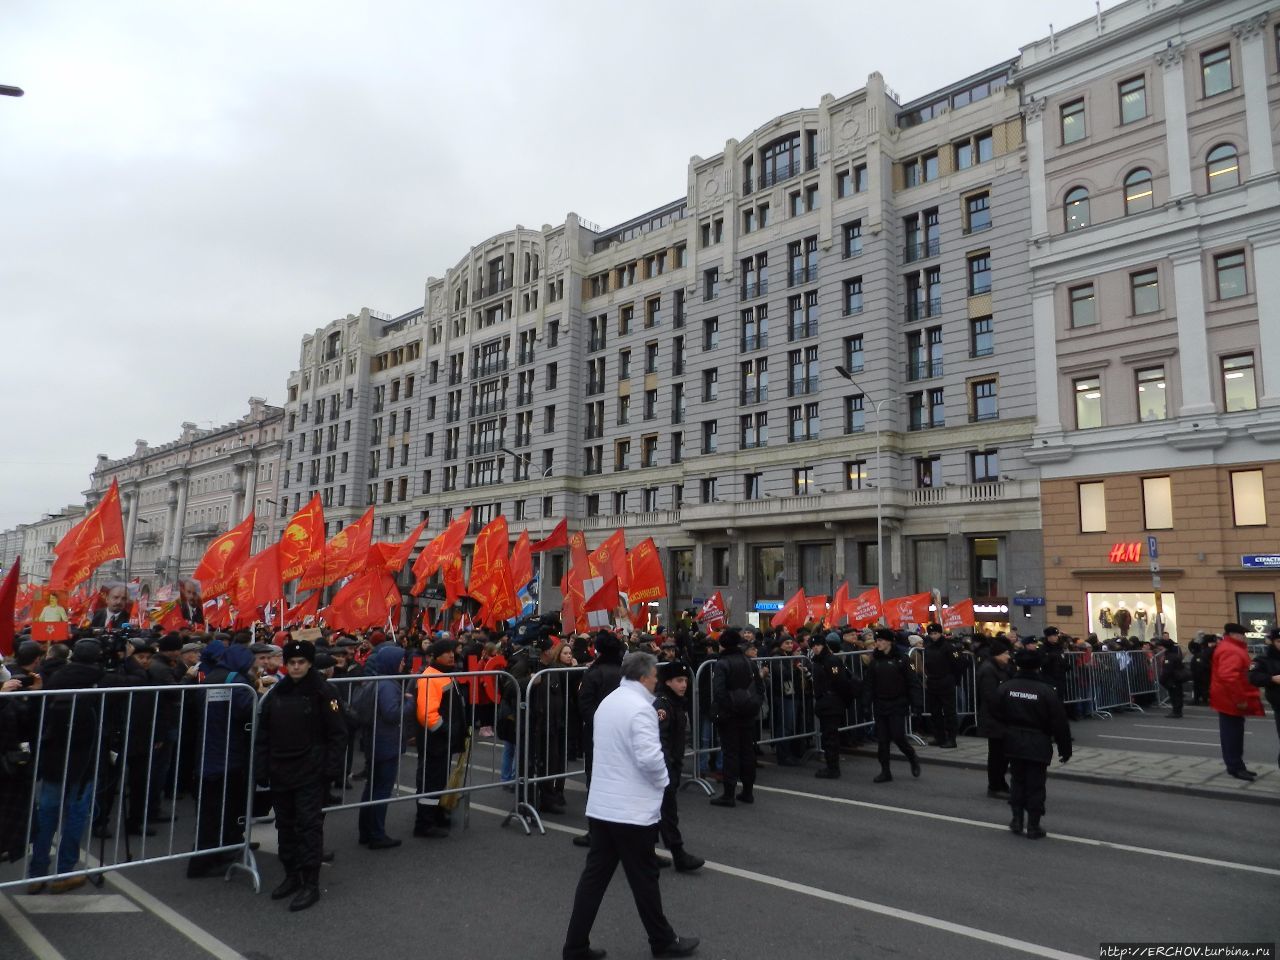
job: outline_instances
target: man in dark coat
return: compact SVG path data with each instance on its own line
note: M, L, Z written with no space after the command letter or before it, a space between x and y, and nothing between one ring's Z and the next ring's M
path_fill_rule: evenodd
M1009 829L1016 834L1023 833L1026 814L1026 837L1039 840L1047 835L1039 823L1045 811L1047 767L1051 761L1055 740L1061 762L1068 762L1072 751L1072 738L1065 710L1054 689L1040 674L1043 658L1041 651L1023 649L1015 655L1016 676L1000 686L992 708L994 717L1005 725L1005 750L1010 763L1011 782L1009 803L1013 814Z
M977 733L988 740L987 770L988 784L987 796L994 798L1007 798L1010 791L1006 778L1009 764L1005 754L1005 726L992 714L1001 684L1012 678L1011 659L1011 647L1007 640L996 638L988 645L988 656L978 669L976 677L977 695Z
M913 704L919 700L920 681L907 656L895 647L895 633L887 628L878 628L875 633L873 654L865 663L863 697L870 705L874 718L881 772L872 780L877 784L893 780L889 765L891 741L907 757L913 777L920 777L921 769L916 753L906 736L906 722Z
M261 702L257 740L257 774L259 782L270 784L278 834L279 856L287 876L270 896L275 900L295 895L288 908L292 911L304 910L319 900L319 873L323 851L323 809L327 787L342 771L348 733L337 693L313 666L316 656L315 646L307 641L291 641L283 647L287 676L275 684Z
M762 681L754 664L742 650L742 635L737 629L727 628L720 636L721 654L712 667L712 702L723 753L723 794L711 800L713 806L734 807L736 801L754 803L753 789L756 775L755 740L763 698ZM740 780L743 788L735 795L735 789Z
M816 778L831 779L840 778L840 727L848 706L857 697L854 683L845 666L835 654L840 641L838 634L833 631L825 635L819 632L813 634L811 646L812 654L811 676L813 688L814 710L820 729L820 742L826 765L815 773Z
M1058 628L1050 626L1044 630L1044 642L1041 650L1044 660L1042 670L1042 678L1053 686L1060 702L1067 701L1067 677L1070 664L1068 651Z
M957 685L965 666L959 645L944 635L942 627L935 622L927 626L927 638L923 651L925 693L931 715L934 745L944 748L955 748L958 731L956 700Z
M659 734L670 781L664 790L660 815L659 832L665 847L672 855L672 862L678 872L690 872L703 866L705 861L686 852L679 826L677 802L677 794L680 784L687 729L687 719L685 709L686 695L691 676L688 666L677 660L659 663L658 669L658 683L653 704L659 719ZM664 868L668 863L660 858L659 865Z

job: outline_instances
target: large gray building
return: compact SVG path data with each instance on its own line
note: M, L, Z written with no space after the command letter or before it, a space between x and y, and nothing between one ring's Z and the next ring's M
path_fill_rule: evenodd
M1030 223L1023 123L1007 62L912 103L901 104L876 73L861 90L773 119L711 158L693 157L681 199L607 230L569 214L560 226L521 227L485 240L427 287L423 308L396 318L364 310L306 336L288 386L282 516L320 491L332 531L376 505L375 536L392 539L427 516L431 534L468 506L474 509L474 531L498 512L536 537L565 515L595 543L620 526L631 543L652 535L662 549L676 606L721 589L739 620L772 610L796 588L827 595L846 577L855 590L878 582L877 514L883 514L884 595L937 588L949 600L973 596L990 625L1007 620L1013 595L1042 593L1038 482L1021 455L1033 432L1035 405L1027 244ZM553 556L546 580L552 606L564 558Z

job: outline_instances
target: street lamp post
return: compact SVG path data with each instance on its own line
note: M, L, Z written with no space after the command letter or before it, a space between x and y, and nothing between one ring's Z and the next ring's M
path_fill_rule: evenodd
M881 407L885 404L899 399L898 395L890 395L873 402L875 417L875 453L877 498L876 509L877 555L877 589L885 591L884 576L883 528L883 482L881 468ZM862 392L865 397L866 393L856 382L848 369L842 366L836 366L836 372Z

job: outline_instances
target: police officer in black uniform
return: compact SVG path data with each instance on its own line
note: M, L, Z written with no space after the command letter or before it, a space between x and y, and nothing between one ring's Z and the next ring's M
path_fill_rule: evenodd
M1023 834L1026 814L1025 835L1030 839L1041 839L1047 835L1040 824L1045 809L1047 768L1052 759L1054 740L1057 745L1060 761L1068 762L1072 751L1072 738L1065 710L1053 687L1040 674L1044 656L1038 651L1024 649L1015 654L1016 676L1001 685L992 708L994 716L1005 725L1005 752L1010 764L1010 806L1013 814L1009 829L1016 834Z
M965 667L959 645L946 637L940 624L933 622L927 626L927 638L923 651L925 691L930 711L935 746L954 749L957 745L958 723L956 700L957 683Z
M754 664L742 650L743 639L739 629L727 628L720 636L721 654L712 667L712 701L723 752L723 794L711 800L713 806L735 807L735 790L740 779L743 788L736 795L736 802L754 803L753 789L756 775L755 742L763 700L762 682Z
M873 780L876 784L893 780L889 765L891 740L907 758L913 777L920 777L921 769L916 753L906 736L907 719L913 705L919 701L920 681L907 656L896 648L894 632L886 627L875 630L874 650L864 669L864 699L869 700L874 719L881 772Z
M319 900L319 873L323 849L323 811L327 785L340 775L343 768L347 730L337 692L314 667L316 648L308 641L291 641L283 647L287 676L271 687L261 704L255 759L258 782L270 785L279 843L279 856L287 876L271 895L273 901L295 895L288 908L292 911L305 910Z
M659 830L664 846L672 855L672 862L678 872L690 872L703 866L705 861L686 852L678 823L677 794L681 780L683 757L686 742L687 722L685 703L691 676L688 666L679 660L661 662L658 667L658 685L655 693L654 706L658 714L660 737L670 780L664 791L660 814ZM659 867L667 867L667 862L659 858Z
M820 742L826 765L815 773L816 778L831 779L840 778L840 725L845 716L847 707L857 697L854 682L845 666L835 654L840 642L838 633L833 631L827 634L815 632L811 641L812 660L811 681L813 686L814 710L820 729Z

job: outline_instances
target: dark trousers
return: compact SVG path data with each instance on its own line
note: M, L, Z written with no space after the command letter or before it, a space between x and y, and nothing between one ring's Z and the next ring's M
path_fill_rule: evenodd
M667 850L672 851L682 846L683 842L679 827L677 797L681 776L681 770L678 766L674 768L668 765L669 783L664 791L660 814L659 830L663 844Z
M755 718L748 719L730 718L718 722L723 754L723 777L726 784L740 781L745 792L750 792L756 779L756 763L754 744L757 722Z
M840 758L840 735L839 730L842 714L818 714L817 718L820 726L820 743L826 765L829 769L838 770Z
M278 835L279 858L287 873L291 874L303 871L320 870L323 847L323 807L328 785L326 780L318 780L290 790L272 790L272 804L275 810Z
M447 751L439 753L420 752L418 756L416 785L419 793L436 793L444 791L447 786L450 769L450 755ZM439 806L439 796L417 799L415 822L417 827L429 827L437 823L441 823L448 818Z
M1005 741L1003 737L988 737L987 769L988 783L988 790L1007 791L1010 787L1006 781L1006 775L1009 768L1009 763L1005 756Z
M1245 717L1218 713L1221 750L1225 766L1229 772L1239 771L1245 768L1245 763L1243 757Z
M1047 768L1047 764L1028 760L1010 759L1010 798L1009 803L1015 816L1021 816L1024 811L1034 820L1038 820L1045 812Z
M907 716L898 714L876 714L875 719L878 758L883 771L889 773L890 742L896 745L901 753L910 760L916 760L916 753L906 737Z
M607 888L617 867L621 862L651 947L665 946L676 940L676 934L663 913L659 884L659 873L654 850L658 832L658 825L639 826L588 818L590 849L575 894L573 908L566 935L563 956L568 960L581 956L589 946L590 933Z
M1170 704L1172 712L1179 714L1183 713L1184 701L1184 686L1181 682L1165 685L1170 697Z
M391 795L399 766L399 756L373 762L361 798L362 802L387 800ZM360 843L366 843L372 840L381 840L387 836L385 826L387 806L384 802L373 806L360 807L358 818L358 834Z
M927 691L927 697L931 713L931 725L933 734L938 743L948 743L955 742L958 732L958 721L956 707L956 688L954 684L930 686Z
M243 843L245 829L244 814L248 784L244 769L232 769L221 775L206 776L199 781L198 796L197 849L208 849ZM191 866L197 869L206 869L224 857L216 854L192 857Z

